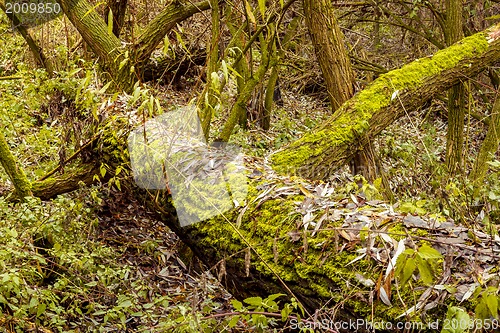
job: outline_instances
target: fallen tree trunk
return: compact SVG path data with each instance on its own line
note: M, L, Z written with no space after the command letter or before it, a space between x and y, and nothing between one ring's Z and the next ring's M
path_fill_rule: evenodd
M168 191L139 191L139 195L148 203L208 267L216 268L228 290L237 298L283 292L296 297L310 312L328 303L335 305L337 318L347 321L362 318L378 321L393 321L413 304L424 289L398 290L398 297L394 297L395 307L376 301L375 293L383 286L396 292L390 273L375 287L364 282L380 281L387 266L388 256L377 261L369 259L359 260L359 252L353 252L361 244L369 250L378 243L371 242L381 231L399 239L406 237L406 230L401 228L403 218L377 211L367 228L367 239L362 236L361 226L366 217L360 217L348 222L352 208L363 206L364 198L346 199L330 197L333 192L326 185L312 184L303 179L280 176L261 162L255 162L248 166L256 176L249 181L247 204L205 221L181 228ZM312 178L322 178L330 175L354 154L356 147L362 146L406 111L411 111L439 92L447 89L464 76L471 76L497 60L500 55L500 25L487 31L472 36L432 57L421 59L383 76L342 106L339 112L319 128L274 155L272 161L274 169L282 174L296 172ZM111 147L117 140L104 141L95 147L108 146L106 154L114 156L100 159L109 160L126 154L111 154L110 151L122 151L127 145L126 138L122 137L121 147ZM53 182L48 179L42 183L33 185L34 193L44 193L44 186L54 188ZM394 244L384 244L388 255L393 255ZM449 275L439 283L445 284ZM358 328L359 332L370 331Z
M335 173L338 168L344 165L360 150L384 129L408 111L417 109L425 102L456 84L462 79L472 77L500 59L500 24L485 31L466 38L432 56L417 60L400 68L382 75L338 109L331 118L317 128L272 156L272 162L274 169L281 173L290 174L297 174L309 179L326 179Z

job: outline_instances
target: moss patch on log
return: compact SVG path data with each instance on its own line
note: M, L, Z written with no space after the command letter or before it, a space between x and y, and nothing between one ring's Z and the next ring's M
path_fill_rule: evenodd
M335 113L329 120L316 129L306 134L300 139L290 144L287 148L272 155L271 160L275 170L283 174L294 174L306 165L318 165L325 161L335 164L335 160L331 161L328 152L337 147L341 151L341 147L352 143L366 134L372 123L373 116L395 103L402 104L403 95L418 94L417 88L421 88L424 81L448 71L454 71L458 73L465 67L470 65L469 61L480 57L489 47L486 32L481 32L464 39L450 47L440 51L432 56L417 60L398 69L382 75L341 107ZM353 155L353 150L361 148L354 143L352 147L343 149L348 151L340 154L344 160L346 155ZM314 170L305 172L310 175L314 175Z

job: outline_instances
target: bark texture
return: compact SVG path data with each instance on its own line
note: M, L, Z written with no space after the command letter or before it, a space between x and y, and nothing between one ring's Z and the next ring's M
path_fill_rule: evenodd
M464 138L463 134L465 123L465 88L464 83L460 82L452 87L448 93L448 125L446 155L446 162L449 173L453 175L457 172L462 169L463 144ZM446 29L445 33L447 45L451 45L459 40L463 38L462 19L462 12L463 0L446 0Z
M131 59L127 57L127 54L122 47L121 42L115 35L108 33L106 24L91 5L86 0L61 0L61 7L68 18L80 33L83 39L94 51L98 56L102 64L119 88L127 92L131 92L136 81L135 73L131 69Z
M343 42L344 38L336 20L332 3L328 0L304 0L303 4L306 21L315 49L316 56L320 65L327 88L331 105L334 111L338 109L344 102L351 98L354 93L354 76L349 58Z
M429 57L419 59L398 69L382 75L338 109L332 117L323 124L271 157L274 168L281 173L297 174L310 179L325 179L334 174L338 168L346 164L354 155L359 150L390 124L410 110L417 108L437 94L455 85L464 77L472 77L500 59L500 24L485 31L471 36Z
M17 196L22 199L27 196L31 196L31 185L26 176L23 170L19 167L17 162L15 158L12 154L10 150L7 142L2 132L0 132L0 164L2 165L13 184L16 191Z

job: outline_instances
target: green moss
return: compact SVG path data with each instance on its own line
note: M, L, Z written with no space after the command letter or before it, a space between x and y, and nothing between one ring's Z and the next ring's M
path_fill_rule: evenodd
M397 96L393 95L397 90L399 95L409 93L421 84L425 79L436 75L446 70L454 68L462 61L466 67L465 59L471 59L480 55L488 49L488 44L485 33L479 33L464 39L460 42L450 47L440 51L431 57L419 59L398 69L382 75L371 84L342 106L327 122L317 129L305 135L300 139L291 144L288 148L271 156L272 165L276 171L285 174L292 174L305 165L321 163L322 155L330 154L334 147L340 147L364 133L369 126L371 118L380 110L390 105Z

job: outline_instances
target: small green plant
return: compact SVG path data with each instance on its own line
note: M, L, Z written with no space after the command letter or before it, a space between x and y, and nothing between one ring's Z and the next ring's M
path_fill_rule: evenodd
M438 272L438 267L439 263L443 258L439 252L427 244L424 244L416 250L412 249L406 249L398 258L396 265L395 276L398 278L400 286L403 287L410 279L416 270L418 270L421 281L426 285L430 285L433 283L434 279Z

